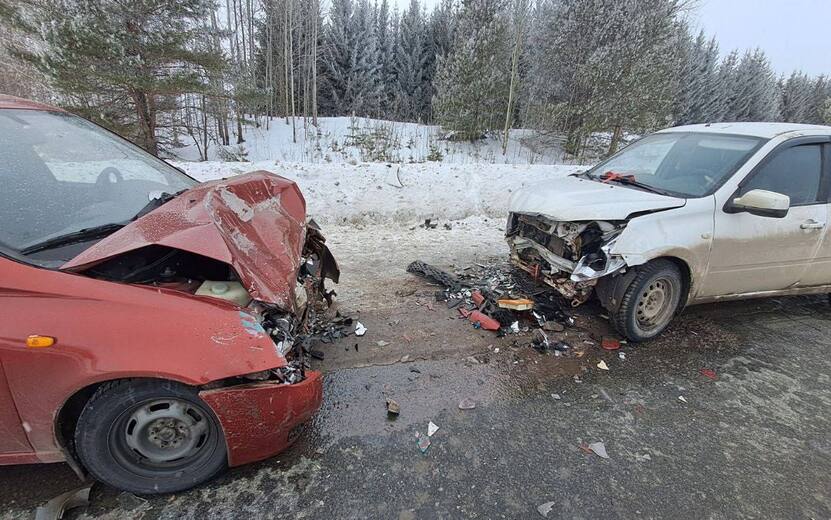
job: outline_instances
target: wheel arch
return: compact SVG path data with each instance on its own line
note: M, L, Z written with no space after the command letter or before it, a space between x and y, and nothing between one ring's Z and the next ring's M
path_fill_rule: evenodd
M598 281L596 291L603 307L610 311L616 311L626 290L641 268L656 261L663 260L673 263L679 270L682 276L682 292L680 304L676 312L676 316L687 306L692 285L692 271L687 261L678 256L666 255L653 258L644 263L630 267L621 275L606 276Z

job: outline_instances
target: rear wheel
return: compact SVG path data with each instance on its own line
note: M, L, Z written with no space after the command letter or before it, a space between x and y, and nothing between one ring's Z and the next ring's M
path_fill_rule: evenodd
M621 304L614 316L614 325L618 331L628 339L637 342L649 340L660 334L668 325L676 314L684 288L681 272L672 261L658 259L643 266L627 288L622 299Z
M184 490L211 479L226 467L226 446L218 420L211 410L200 399L195 389L169 381L141 380L127 380L102 385L84 407L77 424L75 435L76 447L80 460L95 478L116 488L138 494L166 493Z

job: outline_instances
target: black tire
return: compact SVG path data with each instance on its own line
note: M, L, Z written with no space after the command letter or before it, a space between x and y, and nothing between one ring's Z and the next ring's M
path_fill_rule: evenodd
M218 420L210 408L199 398L196 390L176 382L141 379L107 383L98 388L82 410L75 430L75 445L79 459L93 477L113 487L136 494L155 494L176 492L190 488L211 479L227 467L227 451L224 437Z
M654 338L663 332L677 313L683 295L684 287L682 275L678 267L672 261L659 259L650 262L641 267L625 291L619 307L612 317L613 325L621 335L634 342L646 341Z

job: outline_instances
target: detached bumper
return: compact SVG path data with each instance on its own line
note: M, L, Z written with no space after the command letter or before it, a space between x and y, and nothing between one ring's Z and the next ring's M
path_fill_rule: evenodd
M265 459L275 455L287 448L293 441L292 430L312 417L320 407L322 400L322 378L320 372L308 371L304 381L290 385L271 382L256 383L204 391L198 394L212 409L219 419L225 435L230 466L236 466Z

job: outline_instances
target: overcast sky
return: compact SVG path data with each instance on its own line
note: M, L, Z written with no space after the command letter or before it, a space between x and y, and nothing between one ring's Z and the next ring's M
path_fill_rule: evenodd
M831 0L699 0L699 8L693 18L707 34L716 36L723 54L735 48L743 49L761 47L767 54L775 71L779 73L788 73L797 68L810 75L831 74L831 49L829 45L829 25L831 21Z

